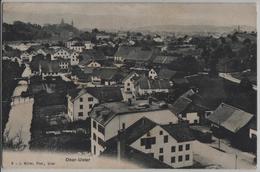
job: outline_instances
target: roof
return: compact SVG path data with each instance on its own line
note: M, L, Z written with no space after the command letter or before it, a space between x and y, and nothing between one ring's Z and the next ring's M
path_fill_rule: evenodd
M83 43L79 42L76 43L70 46L85 46Z
M161 79L155 79L155 80L147 78L146 76L142 76L138 81L137 84L139 84L140 88L143 89L170 89L171 87L169 80Z
M144 61L147 61L151 59L153 55L153 50L148 48L146 49L142 47L137 47L125 46L120 46L114 56L119 57L121 57L126 60Z
M166 68L164 68L160 70L158 76L158 77L162 79L166 79L171 80L177 72Z
M111 120L116 116L119 115L127 114L131 113L146 112L153 111L162 110L159 105L159 104L154 103L148 107L147 108L138 106L142 103L147 103L147 100L138 100L130 106L127 103L123 102L116 102L104 103L97 106L93 109L90 115L90 117L94 119L101 124L105 126Z
M248 113L242 110L229 105L224 103L221 103L218 107L208 118L208 120L216 124L218 124L228 130L234 133L238 132L239 130L249 123L249 121L253 118L253 114Z
M16 50L7 51L3 51L3 56L12 57L16 57L20 58L21 52L21 51L14 49Z
M138 80L140 78L138 74L135 72L133 71L127 75L122 81L123 82L124 82L128 79L131 78L131 80Z
M169 133L173 138L177 140L177 142L185 142L195 140L195 139L190 128L189 128L188 124L184 123L178 123L180 124L175 124L161 125L161 127Z
M107 102L120 101L123 99L122 94L120 88L121 87L87 87L89 88L79 89L70 90L68 94L70 95L73 102L75 100L82 95L86 94L87 93L93 96L99 100L101 102L99 103Z
M156 56L153 61L153 63L162 64L169 64L173 61L177 60L179 58L175 56L165 56L159 55L161 56Z
M187 109L188 107L192 102L193 101L188 98L183 96L182 96L178 98L173 104L171 109L173 113L175 113L177 115L181 113Z
M91 94L93 96L97 98L100 102L101 103L105 102L122 101L123 99L120 87L88 87L90 88L86 88L87 92Z
M92 49L90 50L84 50L84 51L80 53L80 55L82 58L82 60L86 59L91 60L105 60L106 58L103 52L98 50Z
M40 63L41 69L43 74L44 73L58 73L60 70L59 62L58 61L54 61L42 60Z
M93 76L97 76L101 78L102 79L106 80L110 80L115 79L117 75L121 75L120 74L117 68L95 68L93 71ZM123 76L120 77L123 78Z
M68 40L69 41L81 41L83 40L79 37L74 37Z

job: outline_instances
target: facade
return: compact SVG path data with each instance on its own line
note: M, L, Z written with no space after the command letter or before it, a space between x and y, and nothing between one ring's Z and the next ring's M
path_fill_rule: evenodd
M151 79L156 79L158 76L157 72L153 69L151 69L148 74L148 77Z
M79 57L78 59L79 54L76 52L72 52L70 55L70 63L72 66L77 65L78 65L79 61Z
M178 131L174 131L175 126L167 125L169 126L163 126L157 125L157 126L150 130L141 137L131 144L130 146L138 150L147 154L147 155L159 160L174 168L179 168L192 166L193 164L193 155L192 148L193 138L189 138L186 140L181 140L181 141L177 139L172 136L172 132L180 132ZM172 128L172 130L170 134L166 129L165 131L165 127ZM152 140L152 142L148 141Z
M168 124L169 122L176 123L178 122L178 118L168 109L161 109L158 104L150 105L150 108L144 108L139 105L140 101L136 101L129 109L129 105L127 103L119 102L107 103L101 104L94 108L90 114L91 120L91 152L93 155L98 155L105 150L105 147L97 143L92 137L99 136L101 142L105 142L115 136L116 136L119 130L128 128L130 126L140 119L145 117L153 121L156 121L160 124ZM95 130L95 126L99 128L99 130ZM158 115L161 117L158 119ZM94 153L96 148L96 154Z
M97 104L99 101L95 97L88 93L87 92L87 91L83 89L84 90L76 90L76 91L72 93L67 95L68 103L67 108L68 106L68 115L71 121L84 120L89 116L89 113L96 103Z

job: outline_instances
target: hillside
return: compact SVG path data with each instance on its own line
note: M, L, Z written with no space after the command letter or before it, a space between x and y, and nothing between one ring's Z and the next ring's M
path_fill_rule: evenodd
M3 23L3 41L16 41L23 40L23 41L27 40L48 39L53 39L62 40L67 39L72 36L79 34L79 30L71 25L66 23L60 24L50 24L42 26L37 24L25 23L20 21L16 21L11 24Z

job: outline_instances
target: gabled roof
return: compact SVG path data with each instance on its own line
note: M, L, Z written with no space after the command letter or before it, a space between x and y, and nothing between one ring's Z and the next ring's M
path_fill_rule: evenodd
M122 101L123 99L120 87L88 87L90 88L86 88L87 92L91 94L93 96L97 98L100 102L100 103L109 102Z
M124 82L130 78L132 79L130 80L138 80L140 76L135 72L133 71L127 75L122 81L123 82Z
M117 68L96 68L95 70L94 68L93 75L93 76L97 76L101 78L102 79L107 80L111 80L116 79L117 74L119 76L120 74ZM123 78L123 76L120 77Z
M226 104L225 103L221 103L218 107L208 118L208 120L216 124L218 124L224 128L234 133L238 132L239 130L249 123L249 121L253 118L253 114L251 114L242 110Z
M69 41L81 41L83 40L79 37L74 37L68 40Z
M161 79L155 79L155 80L147 78L147 77L143 75L137 82L138 83L135 83L139 85L141 89L170 89L171 87L169 80Z
M161 125L161 127L165 130L176 140L178 141L176 142L185 142L195 140L195 139L192 132L189 127L188 124L184 123L179 123L181 124L175 124Z
M177 72L166 68L164 68L160 70L158 76L158 77L162 79L166 79L171 80Z
M190 99L183 96L182 96L178 98L173 104L171 109L173 112L174 113L177 115L181 113L187 109L185 108L189 108L187 107L192 103L192 99L191 101Z

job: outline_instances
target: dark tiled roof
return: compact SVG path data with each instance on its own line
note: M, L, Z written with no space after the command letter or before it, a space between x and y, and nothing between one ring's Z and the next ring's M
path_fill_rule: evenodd
M13 50L9 51L5 51L3 52L3 56L12 57L16 57L20 58L21 52L22 51L16 50Z
M154 79L156 80L149 79L145 76L143 76L138 80L137 84L139 84L140 88L143 89L169 89L171 88L169 80L161 79Z
M134 50L135 48L136 47L124 46L120 46L114 56L119 57L126 58L130 52Z
M107 102L122 101L123 98L122 95L120 88L121 87L88 87L90 88L86 88L87 92L98 99L100 102L101 103Z
M194 136L193 136L192 132L189 127L188 124L182 123L178 124L174 124L162 125L160 126L167 131L171 136L177 140L177 142L185 142L195 140Z
M218 124L228 130L234 133L235 133L241 129L243 127L249 123L249 122L253 117L253 115L242 110L226 104L225 103L221 103L217 109L208 117L208 120L216 124Z
M95 70L94 68L93 75L93 76L97 76L101 78L102 79L107 80L111 80L115 79L116 81L117 76L121 75L117 68L96 68ZM121 76L121 79L123 79L123 76Z
M192 102L192 100L190 100L190 99L183 96L182 96L178 98L173 104L171 109L173 112L174 113L177 115L181 113L187 109L188 107Z
M156 56L153 61L153 63L164 64L168 64L172 62L173 61L177 60L178 58L179 57L171 56Z
M164 69L161 69L158 75L160 79L166 79L171 80L177 72L166 68L162 68Z

